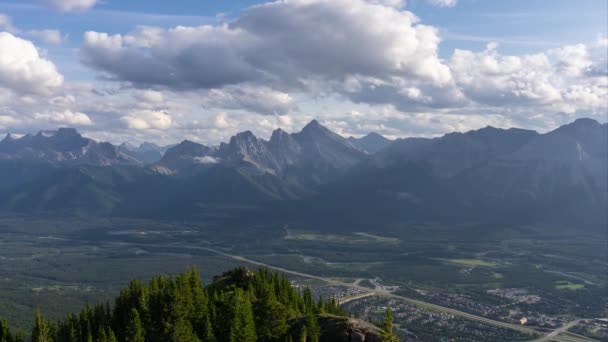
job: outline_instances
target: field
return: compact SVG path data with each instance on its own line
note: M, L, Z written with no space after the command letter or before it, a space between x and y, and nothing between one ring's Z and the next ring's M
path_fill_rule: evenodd
M578 290L586 288L584 284L579 284L573 283L569 281L557 281L555 286L557 289L564 290Z
M498 265L494 262L490 262L478 259L437 259L440 260L459 265L468 266L476 266L493 267Z
M552 317L547 326L575 317L594 318L607 316L605 299L606 283L605 237L591 232L574 232L566 227L486 227L482 225L451 226L411 224L366 232L359 228L348 234L344 228L334 232L321 231L306 225L299 226L246 224L236 221L180 222L163 222L132 220L56 220L47 218L29 219L9 217L0 219L0 303L0 316L23 328L31 323L31 314L36 306L52 318L75 310L85 303L96 303L112 297L131 278L146 279L157 273L176 273L195 264L208 282L217 274L242 262L204 249L209 248L291 270L356 283L365 287L387 289L397 294L508 322L518 322L520 315L528 317Z

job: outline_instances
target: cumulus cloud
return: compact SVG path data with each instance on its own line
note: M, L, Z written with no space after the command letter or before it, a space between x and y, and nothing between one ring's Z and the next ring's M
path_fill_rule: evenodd
M42 30L31 30L27 31L27 35L33 38L41 40L49 44L58 45L63 44L64 38L59 30L47 29Z
M60 11L66 12L75 11L84 11L89 9L95 6L100 0L39 0L51 7Z
M440 84L448 83L451 78L449 70L437 56L439 37L436 29L419 23L419 19L410 12L361 0L347 1L296 0L287 2L273 2L251 7L240 17L228 24L193 27L178 27L168 30L150 27L144 27L129 35L85 32L81 58L85 64L104 73L111 79L131 82L135 87L163 86L175 89L209 89L248 82L278 89L306 89L315 84L333 82L342 82L349 77L367 77L385 79L397 76L417 78Z
M35 45L30 41L19 38L8 32L0 32L0 87L8 88L19 94L48 94L57 90L63 83L63 77L57 70L54 64L40 55Z
M13 125L17 123L17 120L11 116L4 115L0 115L0 127L5 128L8 126L9 126Z
M34 114L34 119L39 120L44 120L56 124L67 125L84 126L88 126L93 124L92 120L85 114L80 112L75 112L68 110L60 112L39 113Z
M554 49L548 51L548 55L556 59L555 65L558 73L563 73L568 76L579 76L583 74L593 65L589 55L587 48L584 44L579 44L575 45L569 45Z
M164 101L164 97L162 92L157 91L153 90L140 90L135 93L134 96L136 100L146 103L156 104L161 103Z
M172 121L171 117L168 113L163 111L147 110L135 110L119 119L129 128L140 130L153 129L158 129L162 130L170 128L172 125Z
M487 48L481 52L456 49L450 61L450 66L457 84L468 97L479 103L494 105L522 104L526 105L550 103L561 99L560 93L556 86L552 65L546 55L540 54L517 56L503 56L498 53L496 44L488 44Z
M205 156L201 157L196 157L194 158L195 162L202 164L216 164L220 161L219 160L213 157L209 156Z
M213 89L209 91L203 99L204 106L214 108L237 109L247 110L253 112L264 115L285 115L295 108L294 100L289 94L271 89L266 87L234 86L218 89Z

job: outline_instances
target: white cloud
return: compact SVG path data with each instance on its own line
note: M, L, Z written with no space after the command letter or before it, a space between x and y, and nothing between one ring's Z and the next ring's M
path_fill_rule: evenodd
M164 97L162 92L158 91L150 90L138 90L134 95L134 96L138 101L146 103L156 104L161 103L164 101Z
M167 113L163 111L145 110L135 110L119 119L129 128L141 130L152 129L158 129L162 130L170 128L172 125L172 121L171 116Z
M46 4L57 10L65 12L76 11L84 11L89 9L95 6L100 0L41 0Z
M219 162L216 158L209 156L204 156L202 157L196 157L194 158L195 162L202 164L216 164Z
M0 14L0 30L9 31L7 32L15 33L19 30L14 26L13 25L11 17L5 14L1 13Z
M231 86L220 89L211 89L202 100L204 106L214 108L237 109L246 110L260 114L267 115L283 115L288 113L295 108L294 100L289 94L282 92L273 90L264 86L254 87L242 85L243 86Z
M441 7L453 7L457 5L458 1L459 0L427 0L430 4Z
M221 112L217 114L216 114L214 118L213 119L213 125L215 128L222 129L228 128L230 125L228 122L227 115L225 112Z
M91 120L86 114L79 112L75 112L68 110L60 112L40 113L34 114L34 120L44 120L52 123L59 124L69 125L84 126L89 126L93 124Z
M47 94L55 92L63 83L63 77L57 70L54 64L50 61L42 57L33 43L29 41L17 37L7 32L0 32L0 87L4 87L10 89L19 94Z
M546 55L540 54L517 56L503 56L498 53L496 44L489 44L485 51L476 53L471 51L456 49L450 61L450 66L457 84L469 98L479 103L499 106L512 104L521 105L547 104L561 99L552 65Z
M398 8L402 8L406 6L406 1L404 0L370 0L371 3L379 4L392 7Z
M116 80L127 81L139 87L163 86L175 89L209 89L244 83L261 85L283 91L291 89L302 90L320 84L327 86L333 82L340 83L349 77L367 77L387 80L393 77L414 78L438 84L450 83L451 77L449 70L436 55L440 39L434 27L419 24L419 19L410 12L361 0L348 1L295 0L287 2L275 2L254 6L244 11L243 15L229 24L192 27L178 27L167 30L159 28L144 27L128 36L86 31L81 56L84 63Z
M11 116L4 115L0 115L0 127L6 128L5 127L13 125L17 123L18 121L14 118Z
M58 45L63 44L64 38L59 30L47 29L42 30L31 30L27 31L27 35L36 39L41 40L49 44Z
M604 34L599 34L597 37L595 47L600 48L608 48L608 36L602 35Z
M559 73L563 73L568 76L581 76L593 65L586 47L584 44L578 44L576 45L569 45L547 51L549 56L555 58L557 71Z

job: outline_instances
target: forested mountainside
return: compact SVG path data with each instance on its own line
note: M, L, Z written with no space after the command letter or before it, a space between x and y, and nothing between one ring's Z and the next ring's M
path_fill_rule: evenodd
M309 341L351 341L357 336L371 342L394 339L394 335L386 333L371 324L349 318L334 299L314 299L310 289L295 289L286 277L263 267L254 271L241 267L216 276L212 284L203 287L198 271L194 268L176 276L156 276L146 283L134 279L120 293L113 304L108 303L85 307L79 314L71 314L57 322L48 321L42 315L40 310L36 310L31 336L31 342L144 342L165 342L169 341L198 342ZM26 341L24 332L11 333L8 322L0 319L0 342L17 342Z

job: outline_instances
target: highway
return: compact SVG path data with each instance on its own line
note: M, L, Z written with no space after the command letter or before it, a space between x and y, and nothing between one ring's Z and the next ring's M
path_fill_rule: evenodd
M245 263L270 268L286 274L290 274L304 278L313 279L321 281L331 285L351 288L360 290L361 294L356 295L351 298L347 298L346 302L374 295L388 297L398 299L413 305L438 312L447 313L452 315L498 327L514 330L529 334L544 334L532 328L521 325L498 321L458 310L395 294L384 290L372 289L366 287L360 286L358 281L351 283L291 270L254 260L238 255L225 252L221 250L209 247L200 246L156 244L121 242L113 242L120 245L139 247L150 247L163 248L170 247L184 249L205 251L219 255ZM536 342L546 341L565 342L596 342L598 341L566 331L571 325L565 325L539 339L533 341ZM65 239L67 240L85 242L92 242L83 240L71 239ZM568 323L573 325L576 321Z
M454 309L395 294L389 292L372 289L355 284L341 281L326 277L318 276L291 270L250 259L242 256L228 253L211 247L180 245L178 246L170 246L180 248L206 251L239 261L259 266L266 267L288 274L295 275L300 277L318 280L336 286L341 286L356 289L366 293L398 299L423 308L439 312L447 313L455 316L464 318L503 328L511 329L525 333L532 334L540 334L535 329L521 325L498 321L468 313ZM170 247L166 245L135 243L124 243L126 244L144 247L146 246L155 247Z

